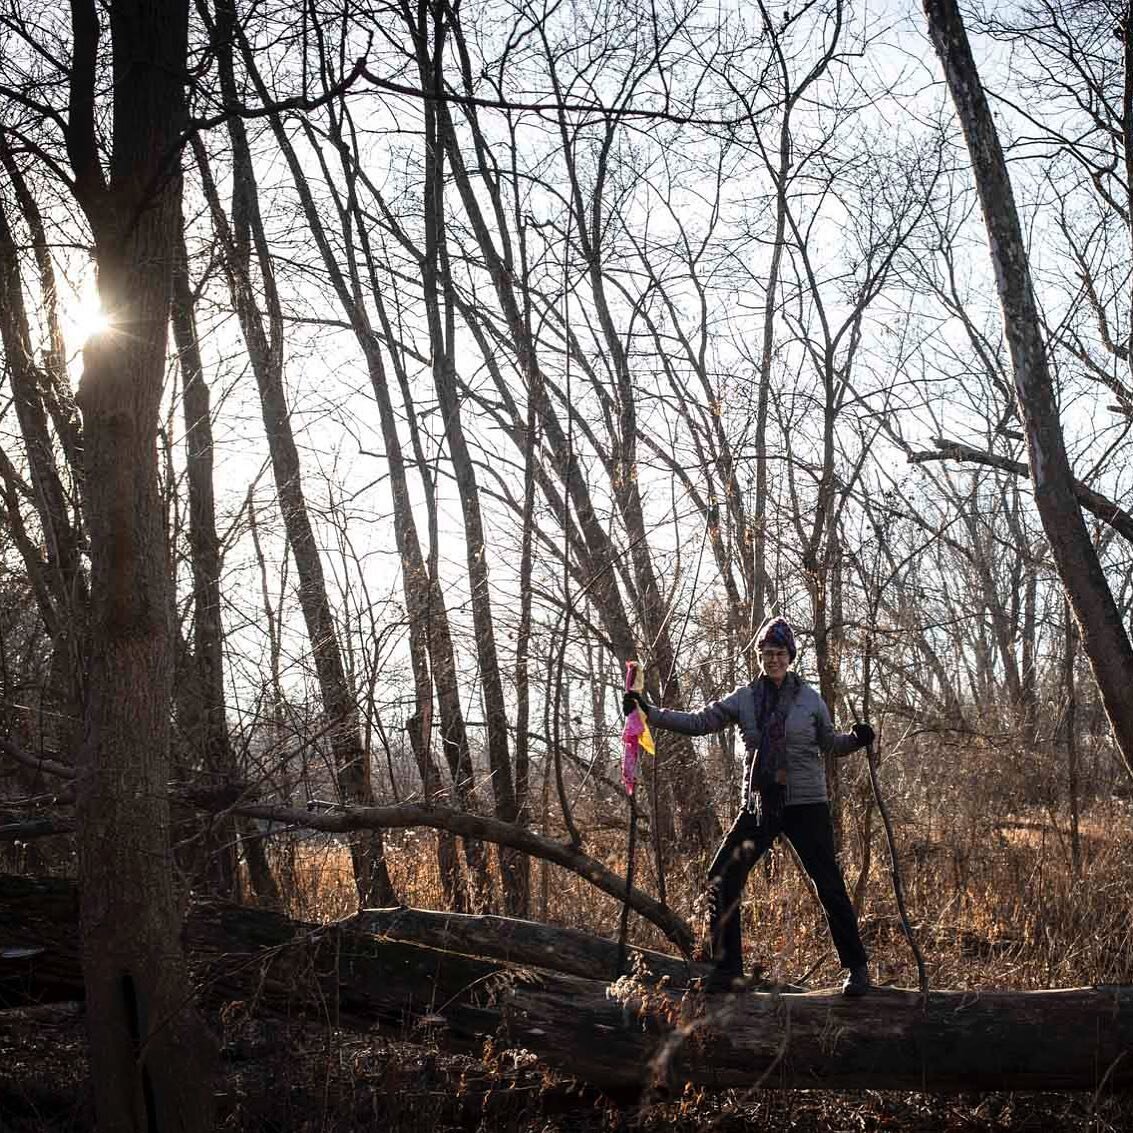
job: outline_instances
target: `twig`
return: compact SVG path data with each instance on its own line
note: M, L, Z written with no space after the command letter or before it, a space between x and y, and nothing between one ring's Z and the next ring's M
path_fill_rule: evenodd
M902 931L912 951L918 972L918 986L921 993L927 996L929 985L924 958L908 917L892 822L881 792L877 770L877 757L872 742L867 748L867 759L874 798L884 826L891 865L890 874Z

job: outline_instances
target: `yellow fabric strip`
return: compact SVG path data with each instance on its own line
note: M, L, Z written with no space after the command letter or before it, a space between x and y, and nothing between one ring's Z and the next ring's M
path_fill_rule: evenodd
M639 743L642 748L651 755L655 755L655 744L648 723L642 710L638 707L637 711L642 718L643 731L639 739Z

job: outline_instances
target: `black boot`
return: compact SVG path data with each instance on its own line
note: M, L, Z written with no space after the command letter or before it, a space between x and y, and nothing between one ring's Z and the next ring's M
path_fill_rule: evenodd
M842 988L842 995L846 997L860 997L866 995L872 986L868 966L863 964L851 968L845 978Z

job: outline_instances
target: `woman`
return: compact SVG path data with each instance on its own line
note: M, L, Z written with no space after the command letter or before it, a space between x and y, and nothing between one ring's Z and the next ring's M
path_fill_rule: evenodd
M624 707L627 714L640 704L650 725L690 735L705 735L738 724L745 743L743 807L712 861L708 876L711 939L714 969L705 987L712 991L731 990L743 975L739 902L747 875L781 833L789 839L811 880L822 905L842 966L849 970L841 991L848 996L863 996L870 988L868 960L836 857L823 760L824 752L842 756L873 743L874 730L866 723L855 724L851 733L835 733L828 708L818 693L790 669L797 653L793 630L782 617L766 620L755 638L761 661L761 676L697 713L653 707L638 693L626 693Z

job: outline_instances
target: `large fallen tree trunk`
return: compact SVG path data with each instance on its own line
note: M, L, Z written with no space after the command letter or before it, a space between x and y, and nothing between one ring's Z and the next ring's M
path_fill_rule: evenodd
M863 1000L845 1000L831 991L802 994L752 993L707 997L627 979L612 984L430 948L363 931L350 921L324 926L302 924L270 912L217 903L193 905L186 926L186 942L201 993L214 1002L241 1001L247 1010L316 1013L337 1024L407 1031L454 1049L478 1052L489 1039L497 1048L526 1048L555 1068L609 1091L624 1093L689 1082L706 1087L782 1086L919 1090L1133 1090L1133 988L1107 988L1025 992L916 992L884 988ZM0 878L0 956L19 948L24 953L0 964L0 999L77 998L82 992L75 945L74 896L64 883Z

